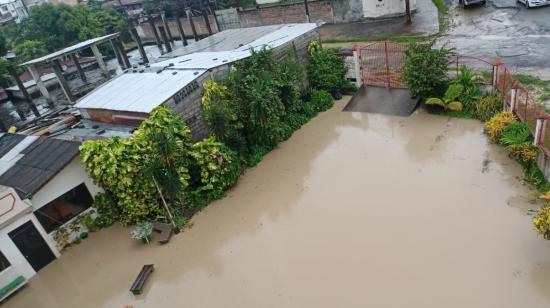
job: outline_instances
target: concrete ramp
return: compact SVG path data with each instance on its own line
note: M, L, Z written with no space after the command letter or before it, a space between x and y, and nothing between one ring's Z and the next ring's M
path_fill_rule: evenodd
M411 98L410 93L408 89L389 88L366 86L362 86L355 94L342 111L376 113L399 116L409 116L415 109L419 103L418 99Z

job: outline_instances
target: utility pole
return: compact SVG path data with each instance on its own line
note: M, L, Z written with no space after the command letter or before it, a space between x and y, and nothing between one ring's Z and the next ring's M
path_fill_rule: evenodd
M410 8L410 0L405 0L405 9L406 13L407 23L412 23L412 20ZM306 1L308 0L304 0Z

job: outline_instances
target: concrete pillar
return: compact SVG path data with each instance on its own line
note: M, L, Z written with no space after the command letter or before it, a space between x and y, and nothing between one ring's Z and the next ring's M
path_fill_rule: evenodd
M540 140L541 140L544 135L544 124L545 120L542 118L538 118L536 122L535 135L533 140L533 144L536 145L538 145Z
M131 66L130 62L121 40L119 37L118 37L113 40L118 48L119 53L126 68L130 68Z
M498 78L499 65L493 65L493 72L492 85L495 90L497 88Z
M516 111L515 110L517 97L517 89L512 88L510 91L511 91L511 93L510 98L511 96L510 103L510 107L509 111L512 112ZM506 104L506 103L507 102L503 103Z
M119 51L119 49L114 40L115 39L112 39L110 40L111 46L115 54L115 56L119 65L123 70L126 68L122 59L121 55Z
M19 106L15 106L16 110L17 113L20 119L21 120L23 121L27 119L24 112L21 110L20 110Z
M58 59L56 59L52 61L54 71L60 85L66 97L70 103L76 102L75 101L75 99L71 92L70 88L68 84L63 75L61 65Z
M80 64L78 60L77 55L76 53L72 53L70 56L79 74L80 78L83 82L86 82L87 80L85 73Z
M167 19L164 12L161 15L161 17L168 39L172 44L174 40L172 35L168 24Z
M32 64L27 66L27 67L37 86L42 95L47 101L48 105L53 108L54 107L53 100L45 85L44 84L41 79L39 73L34 65L33 66Z
M109 78L110 76L109 72L107 68L103 59L102 55L97 47L95 44L90 47L102 72L104 76L104 77Z
M167 37L166 34L164 27L160 26L159 27L159 31L161 35L163 42L164 40L165 47L167 52L171 52L172 50L170 43L170 42Z
M176 18L176 22L178 29L179 34L183 44L183 46L187 46L188 44L184 31L183 27L181 23L181 17L178 11L175 12Z
M148 63L149 61L145 51L140 37L137 31L134 27L130 27L130 32L135 42L137 43L140 55L143 63Z
M360 88L362 85L362 80L361 67L360 62L359 51L355 50L353 52L354 61L354 65L355 77L356 81L355 83L358 88Z
M8 65L7 69L9 73L12 77L16 83L19 89L22 93L26 100L29 107L32 111L35 116L39 118L40 114L37 108L24 85L19 76L13 68L9 65Z
M148 18L148 19L151 29L154 35L157 46L161 51L162 53L162 44L159 37L154 20L150 15Z
M3 121L5 121L4 119L0 117L0 132L7 132L8 130L7 124Z
M203 8L202 11L202 15L205 22L206 28L207 26L208 35L210 36L212 35L212 31L207 11Z
M194 23L192 14L190 9L187 9L186 12L187 17L190 23L190 24L193 34L195 41L198 41L199 39L196 30L195 25Z

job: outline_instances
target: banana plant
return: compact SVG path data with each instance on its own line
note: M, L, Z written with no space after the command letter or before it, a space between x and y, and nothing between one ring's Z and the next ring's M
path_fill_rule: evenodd
M457 100L460 96L464 89L461 84L451 84L448 88L443 98L442 99L438 98L428 98L426 101L426 105L434 105L442 107L446 110L457 111L461 111L463 108L463 104Z

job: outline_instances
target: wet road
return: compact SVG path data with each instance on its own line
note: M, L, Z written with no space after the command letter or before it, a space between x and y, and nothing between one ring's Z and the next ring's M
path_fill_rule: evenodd
M534 193L520 183L521 168L498 147L488 144L481 122L430 115L420 110L408 118L342 111L346 99L307 124L265 157L258 166L247 171L225 198L214 203L194 217L191 229L173 237L170 243L160 246L155 243L148 246L130 240L127 229L117 226L92 234L79 245L68 249L62 256L44 269L23 289L5 303L2 307L119 308L128 303L136 307L177 307L278 308L282 307L465 308L550 308L550 245L533 230L527 210L536 206L530 203ZM154 263L156 269L147 282L143 294L135 297L128 290L142 264Z
M550 53L550 6L530 9L526 9L523 5L512 0L500 0L488 3L485 7L481 6L463 9L456 6L457 1L450 5L450 26L445 35L437 41L439 45L445 44L450 47L455 47L459 53L493 60L498 56L515 72L533 74L545 79L550 79L550 63L549 59Z

